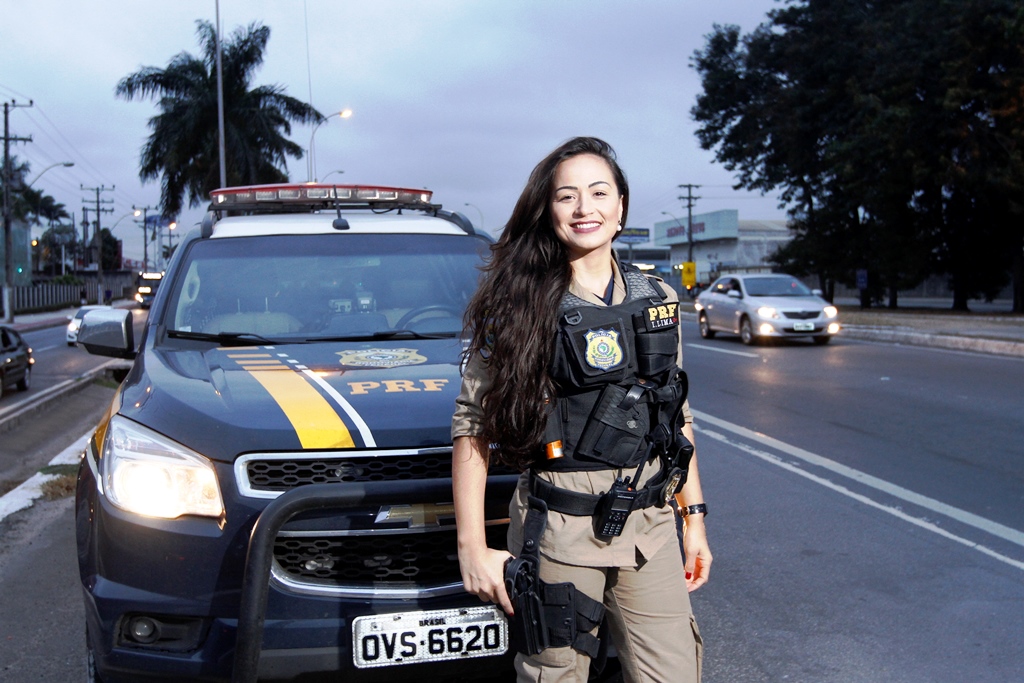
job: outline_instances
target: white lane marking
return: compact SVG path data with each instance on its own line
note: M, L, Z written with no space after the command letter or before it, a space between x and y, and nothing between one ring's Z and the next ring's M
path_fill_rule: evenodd
M11 491L0 497L0 521L11 514L32 505L34 501L42 496L42 487L44 483L60 476L55 474L43 474L39 472ZM81 437L50 461L49 465L78 464L92 434L92 431Z
M695 418L777 450L814 465L848 478L892 496L906 501L1008 541L1024 548L1024 532L1006 526L909 490L884 480L760 433L695 410L693 414Z
M735 355L752 358L760 358L759 354L729 350L716 347L699 344L686 343L685 346L695 348L713 351L723 353Z
M1024 563L1001 554L987 547L956 535L924 519L914 517L897 508L885 505L828 480L808 472L771 454L748 445L733 441L728 437L706 429L699 429L701 435L720 441L812 481L860 502L892 515L898 518L973 549L1020 570L1024 570Z
M33 347L33 354L39 353L53 349L61 347L63 345L52 345L45 347L37 348Z

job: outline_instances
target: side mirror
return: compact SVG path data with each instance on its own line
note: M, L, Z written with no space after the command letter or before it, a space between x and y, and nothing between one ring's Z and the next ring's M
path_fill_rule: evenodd
M87 313L83 318L78 332L77 343L85 347L90 354L117 358L132 359L136 357L134 338L133 317L130 310L122 309L96 309Z
M823 293L821 289L812 289L812 294L816 296L821 297L823 296Z
M728 297L736 299L741 299L742 295L739 291L731 289L726 293Z

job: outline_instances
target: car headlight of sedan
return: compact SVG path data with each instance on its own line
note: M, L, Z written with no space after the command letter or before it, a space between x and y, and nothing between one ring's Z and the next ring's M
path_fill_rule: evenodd
M777 310L773 307L763 306L757 309L757 315L762 318L771 319L778 319L779 317Z
M220 517L224 509L215 469L207 458L151 430L120 416L114 416L109 422L103 448L103 477L105 494L113 504L128 512L153 517L172 519L185 515Z
M824 315L828 318L834 318L838 315L838 311L836 307L831 305L829 306L824 306L823 311Z

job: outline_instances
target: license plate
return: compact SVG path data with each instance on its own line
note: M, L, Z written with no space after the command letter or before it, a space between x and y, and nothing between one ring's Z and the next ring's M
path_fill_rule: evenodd
M504 654L508 648L508 623L503 612L494 605L457 609L361 616L353 620L353 657L356 668L367 668L400 665L428 661L456 660Z
M814 323L810 322L794 322L793 327L794 331L814 331Z

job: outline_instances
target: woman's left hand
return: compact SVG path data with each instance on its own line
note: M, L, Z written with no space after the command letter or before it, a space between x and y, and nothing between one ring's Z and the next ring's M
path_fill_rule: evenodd
M688 592L693 592L707 583L713 558L707 540L704 522L704 513L690 514L684 518L685 526L683 544L686 559L685 570L685 576Z

